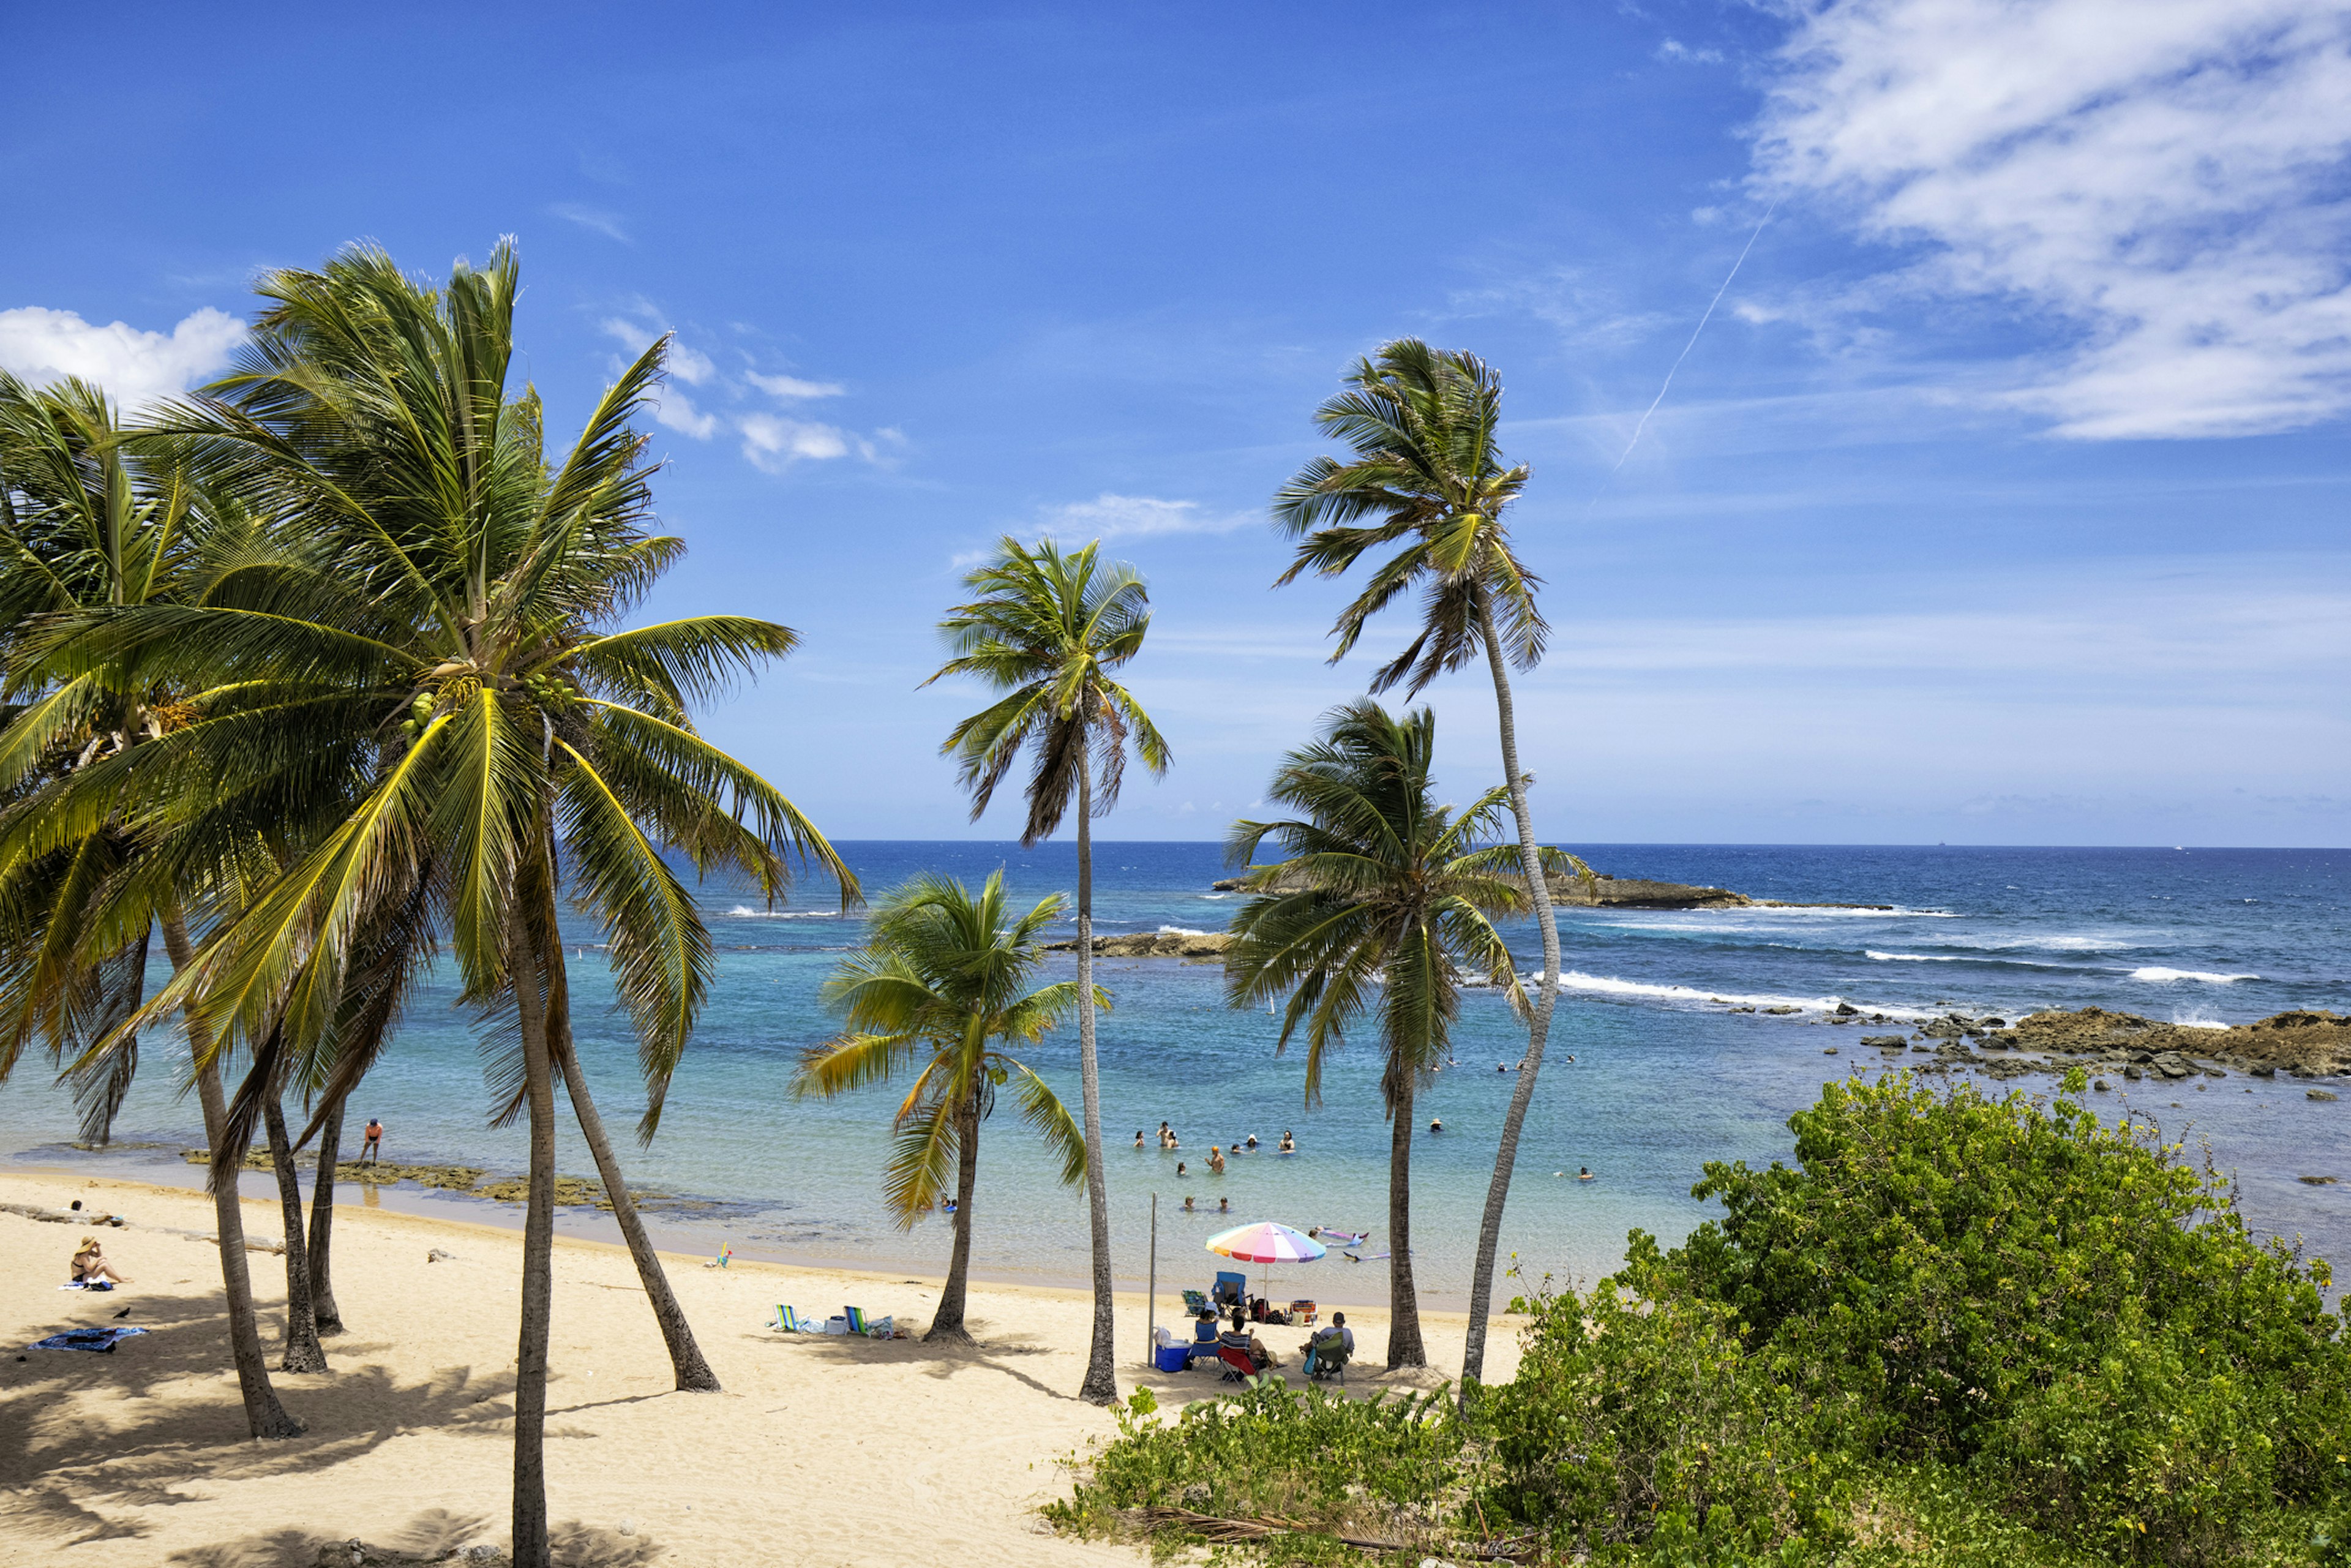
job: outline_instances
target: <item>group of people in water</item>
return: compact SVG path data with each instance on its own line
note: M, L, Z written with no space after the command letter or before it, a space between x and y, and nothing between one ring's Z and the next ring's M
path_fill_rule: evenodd
M1210 1173L1220 1176L1226 1174L1228 1159L1260 1151L1260 1139L1253 1133L1228 1146L1211 1144L1205 1165ZM1180 1151L1183 1145L1177 1134L1167 1121L1161 1122L1155 1137L1162 1152ZM1293 1131L1285 1128L1275 1147L1274 1153L1286 1155L1297 1153ZM1184 1197L1182 1207L1185 1213L1204 1213L1191 1195ZM1138 1128L1132 1146L1138 1151L1145 1149L1146 1132ZM1175 1175L1180 1179L1190 1176L1189 1161L1178 1160ZM1228 1197L1218 1197L1217 1214L1231 1213Z

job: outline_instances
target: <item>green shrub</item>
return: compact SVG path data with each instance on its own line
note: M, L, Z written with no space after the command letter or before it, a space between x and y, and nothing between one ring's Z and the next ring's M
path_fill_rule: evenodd
M2133 1561L2201 1562L2223 1554L2262 1511L2332 1498L2344 1488L2343 1435L2351 1426L2351 1357L2321 1295L2326 1270L2248 1236L2219 1176L2189 1167L2143 1123L2110 1128L2067 1099L2046 1108L2015 1095L1993 1102L1968 1085L1932 1093L1904 1078L1828 1086L1817 1106L1795 1116L1797 1166L1710 1166L1695 1193L1724 1202L1726 1218L1704 1225L1653 1270L1664 1285L1735 1312L1748 1354L1856 1459L1929 1461L1964 1468L2023 1519Z
M1142 1389L1119 1414L1120 1436L1092 1458L1069 1501L1047 1506L1045 1517L1061 1528L1081 1534L1123 1534L1131 1511L1164 1506L1226 1519L1294 1521L1331 1547L1340 1534L1436 1543L1460 1489L1462 1428L1450 1400L1437 1394L1358 1400L1314 1387L1296 1391L1270 1377L1235 1397L1195 1400L1172 1421L1156 1418L1156 1401ZM1318 1561L1311 1540L1287 1542L1284 1561Z
M1588 1552L1604 1560L1646 1560L1694 1564L1810 1562L1848 1537L1836 1506L1835 1463L1824 1464L1798 1402L1748 1363L1729 1310L1675 1288L1649 1238L1635 1234L1634 1256L1625 1272L1603 1283L1587 1304L1568 1293L1513 1304L1535 1313L1516 1378L1486 1393L1479 1411L1491 1442L1492 1475L1481 1496L1487 1511L1541 1534L1554 1550Z

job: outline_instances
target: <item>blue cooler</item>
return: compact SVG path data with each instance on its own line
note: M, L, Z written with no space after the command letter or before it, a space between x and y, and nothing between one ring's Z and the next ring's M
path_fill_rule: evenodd
M1156 1346L1155 1359L1157 1369L1165 1374L1187 1371L1192 1358L1190 1347L1181 1344Z

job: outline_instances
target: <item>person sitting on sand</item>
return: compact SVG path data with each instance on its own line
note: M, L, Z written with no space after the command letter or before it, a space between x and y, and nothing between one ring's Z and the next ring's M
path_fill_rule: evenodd
M126 1285L132 1282L113 1270L103 1256L99 1242L95 1237L85 1236L72 1260L70 1278L73 1281L88 1285Z
M1221 1148L1212 1145L1209 1153L1208 1166L1213 1173L1222 1176L1226 1169L1226 1160Z
M1578 1180L1588 1181L1595 1179L1593 1174L1586 1167L1579 1167Z
M1247 1336L1246 1346L1253 1364L1260 1373L1285 1364L1264 1343L1252 1330Z

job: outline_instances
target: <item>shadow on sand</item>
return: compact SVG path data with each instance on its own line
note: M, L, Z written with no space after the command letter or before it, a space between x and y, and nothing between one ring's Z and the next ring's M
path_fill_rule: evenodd
M225 1312L204 1301L148 1294L137 1300L134 1322L151 1331L104 1354L35 1351L0 1366L0 1531L62 1546L140 1537L150 1528L126 1511L199 1500L208 1482L312 1471L360 1456L408 1429L511 1431L500 1396L512 1392L511 1372L477 1379L469 1366L440 1369L424 1382L402 1386L381 1367L350 1363L378 1346L348 1336L335 1342L341 1372L304 1377L273 1373L282 1401L309 1429L297 1438L263 1444L250 1440L233 1378ZM169 1385L194 1381L211 1384L220 1395L195 1400Z
M434 1510L423 1512L388 1540L363 1542L293 1529L273 1531L172 1553L166 1561L175 1568L400 1568L422 1563L496 1564L507 1562L503 1549L486 1534L483 1518ZM664 1548L649 1539L568 1521L551 1529L552 1560L562 1568L643 1568L663 1554ZM491 1556L475 1556L487 1546L497 1548Z

